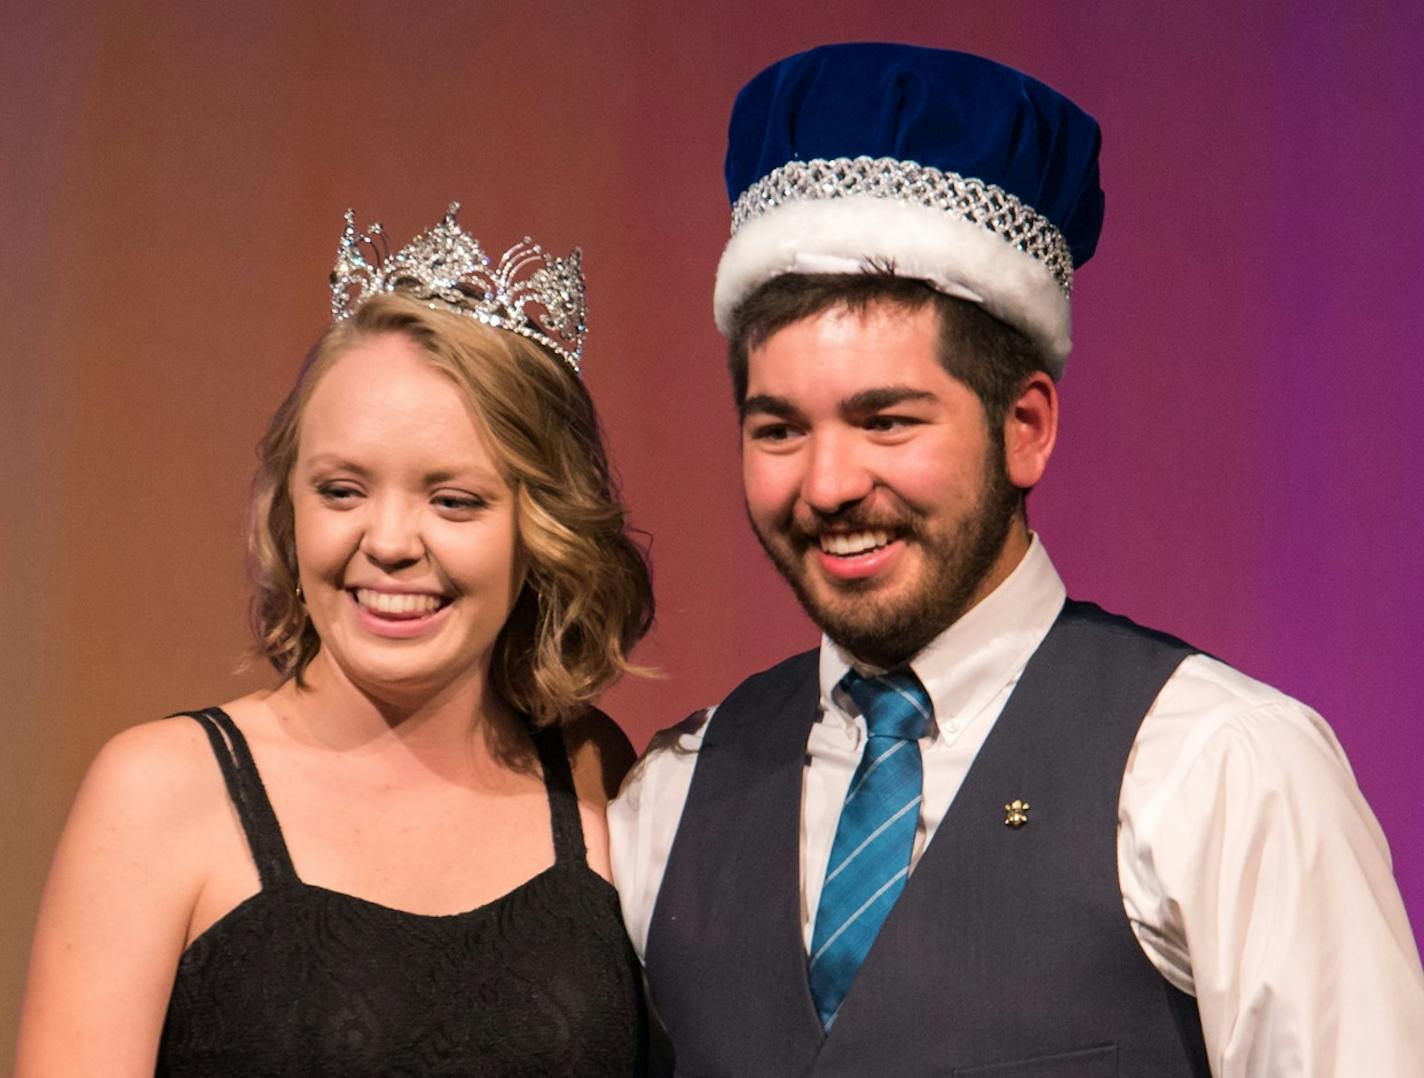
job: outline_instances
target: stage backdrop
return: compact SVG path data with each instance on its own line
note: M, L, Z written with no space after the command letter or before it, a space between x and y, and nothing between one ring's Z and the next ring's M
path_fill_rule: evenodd
M6 1058L40 882L75 784L101 742L129 723L230 698L266 682L263 669L237 670L244 649L242 527L254 442L328 314L326 280L345 208L383 220L401 241L460 198L465 221L495 250L530 231L556 250L584 246L592 312L587 367L635 522L651 536L659 603L658 629L637 656L667 676L618 686L604 704L640 747L652 731L721 696L743 675L817 639L749 537L739 491L736 430L709 294L728 219L720 175L725 119L735 89L771 59L825 41L883 38L973 50L1021 67L1067 92L1102 121L1107 220L1099 256L1077 277L1075 349L1063 385L1063 436L1031 516L1074 594L1171 630L1317 707L1332 722L1389 837L1416 927L1424 917L1420 555L1424 308L1424 32L1413 0L1339 6L1296 2L896 3L888 0L548 3L201 3L53 0L6 6L0 31L0 486L1 702L0 1060Z

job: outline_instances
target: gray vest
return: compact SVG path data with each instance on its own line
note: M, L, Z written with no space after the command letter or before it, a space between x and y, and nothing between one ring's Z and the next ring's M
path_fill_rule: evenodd
M650 927L646 965L653 1007L666 1030L679 1075L736 1077L953 1075L981 1078L1168 1078L1209 1075L1195 1002L1169 985L1145 958L1126 920L1117 878L1117 802L1126 762L1142 718L1190 646L1071 600L1032 659L855 979L830 1035L822 1032L809 991L799 909L799 826L806 741L818 707L817 653L801 654L741 684L718 709L704 741ZM1017 798L1030 803L1029 823L1015 830L1005 825L1005 804Z

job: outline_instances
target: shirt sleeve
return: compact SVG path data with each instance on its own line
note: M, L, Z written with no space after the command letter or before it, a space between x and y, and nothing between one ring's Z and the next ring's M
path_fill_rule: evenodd
M648 932L658 894L689 789L703 738L714 709L704 709L654 736L640 762L627 774L617 797L607 806L611 867L628 935L641 961L645 955Z
M1315 712L1213 660L1198 656L1185 661L1144 722L1122 790L1119 856L1125 908L1145 952L1168 980L1196 996L1212 1070L1216 1078L1332 1078L1424 1075L1424 972L1392 871L1388 846L1331 731Z

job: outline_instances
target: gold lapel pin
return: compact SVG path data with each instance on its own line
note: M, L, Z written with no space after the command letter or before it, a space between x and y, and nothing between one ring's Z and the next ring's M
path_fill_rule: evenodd
M1016 799L1004 805L1005 818L1004 824L1016 829L1020 828L1029 822L1028 813L1031 807L1029 803L1019 799Z

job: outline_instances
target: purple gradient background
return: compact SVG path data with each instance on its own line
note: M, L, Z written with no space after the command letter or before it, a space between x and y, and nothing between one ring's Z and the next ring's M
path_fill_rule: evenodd
M253 442L324 319L325 279L345 206L385 220L396 237L431 223L452 196L490 247L532 231L552 248L584 245L593 313L587 372L636 523L653 535L660 624L638 655L668 676L618 685L604 704L635 741L724 694L740 676L816 639L743 524L734 423L709 296L728 216L720 179L726 111L740 83L777 56L827 40L890 39L978 51L1027 70L1065 91L1102 121L1107 222L1098 256L1079 274L1060 443L1031 515L1073 593L1179 634L1313 705L1332 723L1387 834L1417 934L1424 919L1421 524L1424 302L1424 24L1414 3L1062 3L728 2L715 5L523 3L285 5L265 0L224 8L148 0L57 0L5 10L0 60L0 578L9 616L0 625L0 832L8 869L0 901L0 1014L14 1014L40 881L76 782L101 741L130 722L231 697L266 682L261 670L230 673L244 644L241 530ZM0 1059L14 1031L0 1024Z

